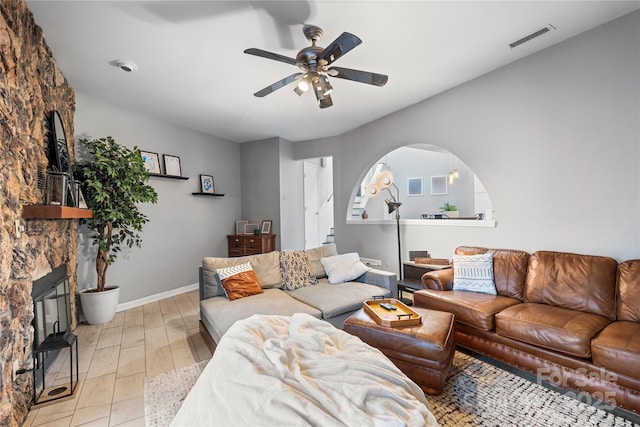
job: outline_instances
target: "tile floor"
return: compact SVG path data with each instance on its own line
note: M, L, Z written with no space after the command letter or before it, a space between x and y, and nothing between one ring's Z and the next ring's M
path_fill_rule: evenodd
M199 332L199 307L197 290L117 313L112 322L102 325L79 325L75 331L79 341L79 387L74 399L31 410L23 427L40 426L68 427L73 426L145 426L143 388L144 378L185 366L212 357ZM60 353L50 370L46 379L46 384L69 383L68 353Z

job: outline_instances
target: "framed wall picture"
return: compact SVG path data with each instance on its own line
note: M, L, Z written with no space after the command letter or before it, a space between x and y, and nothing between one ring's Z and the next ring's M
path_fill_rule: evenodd
M164 168L166 175L177 176L182 176L181 171L180 158L176 156L171 155L163 154Z
M263 234L271 234L272 220L263 220L261 223L260 229L260 233Z
M423 184L422 177L417 177L415 178L408 178L407 183L407 192L408 196L422 196L423 194Z
M235 225L235 234L244 234L244 230L245 224L249 224L247 220L236 220Z
M208 175L205 175L201 174L200 176L201 188L201 192L206 193L211 193L211 194L215 193L213 177Z
M145 151L140 151L146 170L150 173L161 174L161 172L158 153L156 153Z
M441 176L431 176L431 195L441 195L448 194L447 179L447 175Z

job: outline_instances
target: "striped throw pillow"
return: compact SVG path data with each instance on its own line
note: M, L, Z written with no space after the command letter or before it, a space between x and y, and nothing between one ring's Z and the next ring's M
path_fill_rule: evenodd
M474 255L453 255L453 263L454 277L453 290L469 291L497 295L494 279L493 268L493 257L491 253L485 253Z
M247 262L243 264L222 268L216 270L222 286L227 297L230 301L252 295L264 293L253 270L251 264Z

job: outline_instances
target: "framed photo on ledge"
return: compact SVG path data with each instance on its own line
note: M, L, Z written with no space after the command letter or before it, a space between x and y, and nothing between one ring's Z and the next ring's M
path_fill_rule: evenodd
M248 220L236 220L235 225L236 229L235 234L244 234L245 229L244 231L245 224L248 224Z
M159 159L158 154L156 153L145 151L140 151L146 170L150 173L161 174Z
M213 177L208 175L205 175L201 174L200 176L201 188L201 192L204 193L208 193L213 194L215 193Z
M264 220L261 222L260 233L261 234L271 234L272 220Z
M171 155L163 154L164 168L166 175L177 176L182 176L181 171L180 158L176 156Z

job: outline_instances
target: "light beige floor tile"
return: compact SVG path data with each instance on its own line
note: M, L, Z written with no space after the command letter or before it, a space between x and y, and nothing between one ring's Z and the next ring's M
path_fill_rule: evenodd
M159 301L160 306L160 310L163 314L174 313L178 313L179 311L177 306L173 298L169 298Z
M69 425L74 412L75 408L59 408L55 409L53 408L60 404L56 404L47 406L40 408L33 421L32 425L35 426L45 425L56 421L61 420L62 425ZM41 409L46 409L51 407L51 409L44 411ZM66 418L70 418L67 424Z
M112 427L144 427L146 426L145 421L145 417L141 417L124 423L123 424L119 424Z
M164 327L164 323L161 311L156 311L154 312L144 312L144 316L143 320L145 329L151 329L160 327Z
M79 347L86 346L94 346L97 344L100 334L102 330L102 325L94 325L82 324L77 327L75 332L78 337L78 343Z
M120 355L117 370L117 378L119 378L145 372L145 345L138 345L140 346L131 347L120 350Z
M160 310L160 306L158 301L154 302L143 305L143 309L144 313L159 312Z
M187 329L194 329L199 328L199 315L200 314L196 313L194 314L185 316L184 314L183 316L183 320Z
M117 402L137 398L144 397L144 387L145 371L140 373L125 377L116 379L115 388L113 398L113 402Z
M84 383L82 389L78 398L77 409L110 404L113 394L116 376L114 373L94 378L87 378Z
M199 290L194 290L196 291L191 291L186 294L189 299L194 307L198 308L200 303L199 298Z
M144 417L144 397L128 400L113 403L111 411L110 426L115 426L130 421L143 417Z
M123 311L116 313L113 319L109 322L104 324L103 326L103 330L109 328L118 327L122 327L124 322L125 313L126 312Z
M72 420L72 416L66 416L68 417L61 418L42 424L37 424L38 427L69 427ZM34 426L36 425L35 423Z
M23 423L22 427L31 427L36 416L38 412L38 409L34 409L34 410L29 411L25 420Z
M172 370L174 369L173 359L171 353L169 345L151 350L147 350L146 357L146 376L148 377Z
M163 314L163 320L166 328L167 327L185 327L181 314L177 311L174 312L170 312L170 313Z
M139 345L144 344L144 328L141 321L141 325L130 327L125 327L122 333L121 348L125 348Z
M101 333L97 344L95 349L98 349L120 345L122 337L123 326L120 325L109 328L103 329Z
M163 347L168 345L168 341L166 329L165 330L164 326L159 328L145 329L145 346L147 351L156 348Z
M102 349L96 349L88 372L87 373L87 378L93 378L116 372L117 371L120 348L119 345Z
M178 307L179 311L183 314L193 311L195 308L190 299L185 294L181 294L173 297Z
M76 427L109 427L109 421L110 417L106 417L101 419L89 422L85 424Z
M144 311L141 309L138 310L127 310L125 313L124 328L128 328L136 326L144 326L143 319Z
M83 408L77 409L74 414L71 423L72 427L81 425L92 422L95 422L105 418L109 418L111 410L111 404L104 404L102 405L94 406Z
M197 353L187 346L181 346L176 348L171 347L171 352L173 360L174 365L174 369L176 369L190 365L197 361Z
M200 330L189 330L189 339L192 346L195 350L198 356L198 361L209 359L213 356L212 355L203 338L199 331Z
M176 343L182 341L186 342L189 335L186 327L183 325L179 327L168 327L165 329L169 345L170 344Z
M87 346L79 347L78 352L79 365L78 366L80 373L87 373L91 364L92 359L95 351L95 345L93 346Z

